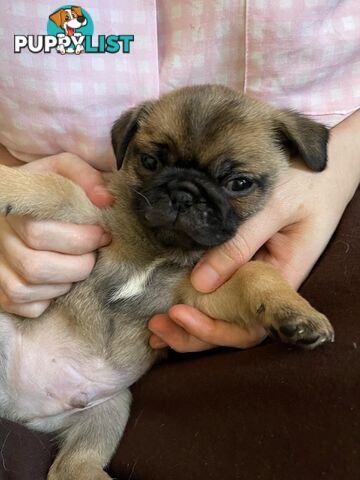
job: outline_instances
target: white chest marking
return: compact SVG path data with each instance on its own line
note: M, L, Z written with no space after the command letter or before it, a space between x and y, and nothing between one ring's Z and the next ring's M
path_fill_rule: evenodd
M157 259L148 266L147 268L140 272L136 272L133 276L130 277L124 285L122 285L120 289L115 292L111 298L111 301L117 301L117 300L129 298L140 295L145 289L148 280L151 275L155 269L163 260L161 259Z

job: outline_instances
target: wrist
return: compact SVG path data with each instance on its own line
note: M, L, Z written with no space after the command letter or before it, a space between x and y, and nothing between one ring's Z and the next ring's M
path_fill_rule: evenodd
M330 138L328 148L328 175L332 176L336 183L338 190L338 194L342 195L347 205L353 196L360 182L360 141L359 137L360 127L360 110L359 110L339 124L330 130Z

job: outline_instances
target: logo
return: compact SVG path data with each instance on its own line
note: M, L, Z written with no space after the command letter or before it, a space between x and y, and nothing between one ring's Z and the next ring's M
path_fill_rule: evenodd
M131 44L134 40L134 35L99 35L96 40L93 35L94 29L94 25L90 15L85 9L79 6L65 5L55 11L48 17L47 30L47 35L14 35L14 53L21 53L25 48L32 53L50 53L54 50L62 55L68 54L95 53L122 53L126 54L130 53Z

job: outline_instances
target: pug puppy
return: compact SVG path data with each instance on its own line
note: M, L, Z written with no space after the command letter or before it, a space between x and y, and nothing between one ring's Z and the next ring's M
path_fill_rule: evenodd
M108 463L121 437L128 418L130 402L129 386L148 370L160 354L149 347L147 322L154 314L167 311L174 303L185 303L196 307L208 315L247 327L258 323L269 329L283 341L311 349L334 339L334 331L328 320L290 287L271 265L256 261L244 265L229 281L212 293L206 294L195 291L190 282L190 270L205 251L232 238L241 224L263 207L281 173L288 169L290 153L299 153L308 168L318 172L326 167L327 128L293 112L276 109L217 84L178 89L156 100L146 102L124 113L112 128L112 141L119 171L111 173L109 187L116 200L111 208L99 209L92 204L80 187L63 177L52 174L31 174L15 169L0 166L0 211L5 215L11 213L68 222L101 224L112 233L113 243L99 251L96 265L90 277L74 286L69 293L53 301L45 313L35 320L0 312L0 414L8 419L23 423L30 428L58 434L60 451L49 472L48 480L110 480L103 469Z

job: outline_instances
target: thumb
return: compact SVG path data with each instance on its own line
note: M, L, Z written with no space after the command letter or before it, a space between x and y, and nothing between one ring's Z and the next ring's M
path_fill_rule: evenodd
M56 161L56 173L68 178L81 186L89 198L96 206L101 207L107 206L111 204L113 199L111 195L106 189L103 178L100 172L76 155L70 154L65 154L61 160Z
M273 236L278 230L280 221L270 217L269 211L263 210L250 219L240 227L234 238L227 242L212 249L204 255L195 267L192 273L191 281L195 289L205 293L213 291L231 277L237 270L242 265L249 261L267 240Z
M111 205L113 198L111 194L107 190L101 172L96 169L83 160L77 155L69 153L61 153L63 154L53 155L36 161L21 168L25 168L32 171L43 172L47 172L51 171L67 178L71 180L82 188L93 203L99 207L103 207Z

